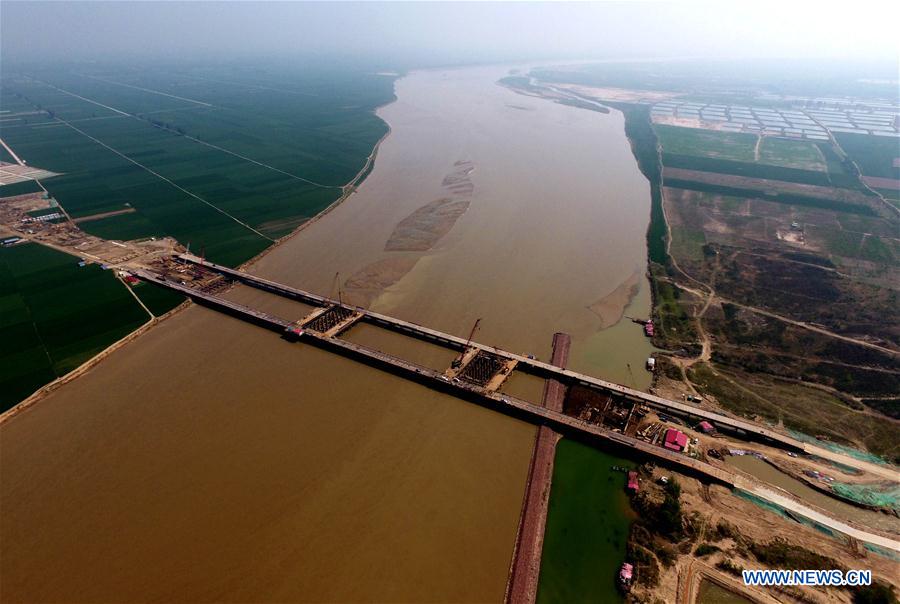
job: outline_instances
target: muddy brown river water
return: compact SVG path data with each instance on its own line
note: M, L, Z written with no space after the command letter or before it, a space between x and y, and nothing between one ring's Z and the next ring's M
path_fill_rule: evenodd
M197 306L167 321L0 428L0 550L5 601L500 601L503 595L534 434L534 427L319 350L289 343L268 332ZM642 388L649 382L642 365L650 349L638 326L624 320L603 331L601 318L589 309L645 266L649 189L632 156L619 113L602 114L521 96L495 84L505 67L416 72L396 82L398 101L378 111L392 129L367 180L345 203L256 263L255 273L310 290L332 295L336 271L350 300L383 312L465 336L476 317L482 320L477 340L547 359L553 332L561 330L574 335L569 367ZM347 336L439 366L448 361L447 352L364 327ZM300 317L309 309L260 292L239 288L229 295L287 317ZM639 291L624 314L645 316L649 311L648 283L640 277ZM536 387L525 379L512 387L531 392Z

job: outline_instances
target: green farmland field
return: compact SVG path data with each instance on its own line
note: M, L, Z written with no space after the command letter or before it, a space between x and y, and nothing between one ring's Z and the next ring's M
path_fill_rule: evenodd
M146 282L142 281L132 286L134 292L155 317L161 316L173 309L185 300L184 297L168 289Z
M209 258L232 266L247 260L337 199L342 189L363 167L376 142L388 131L386 125L374 115L374 108L393 99L393 77L350 71L325 72L291 66L250 64L228 68L202 66L135 69L81 66L79 70L45 69L23 74L3 75L2 100L27 116L3 123L2 138L30 164L63 174L43 183L72 216L80 217L132 207L136 212L82 224L84 230L103 237L117 239L170 235L196 249L204 248Z
M810 170L823 172L827 169L825 161L816 143L811 141L795 140L771 137L764 137L760 145L760 152L759 163L768 164L806 170Z
M894 163L900 156L900 142L896 137L891 137L846 133L835 133L835 137L843 150L855 161L864 175L876 177L900 179L900 167Z
M9 114L0 125L0 136L28 164L61 174L41 181L51 194L75 219L132 207L134 212L81 222L81 229L105 239L122 240L168 235L215 261L232 266L248 260L335 201L361 169L388 127L373 111L393 99L393 76L375 75L357 67L327 69L269 61L227 65L201 64L119 66L94 64L61 67L3 66L0 82L0 103ZM0 340L6 345L0 364L0 407L5 409L146 321L146 313L112 275L93 267L78 268L73 258L32 245L0 250ZM183 298L144 283L133 290L157 316L178 305ZM41 190L31 181L0 187L0 197Z
M663 164L671 167L806 184L854 189L862 189L861 185L853 170L846 167L829 142L818 142L770 137L763 137L759 144L759 157L756 156L757 135L748 133L731 133L655 124L654 128L659 136L664 151Z
M755 161L755 148L757 141L757 135L748 133L731 133L656 124L654 128L664 151L668 153L687 155L695 155L736 161L751 162Z
M79 268L75 257L35 244L23 244L9 248L0 248L0 342L4 343L0 356L0 411L4 411L43 385L68 372L147 321L148 315L110 271L105 271L95 264Z

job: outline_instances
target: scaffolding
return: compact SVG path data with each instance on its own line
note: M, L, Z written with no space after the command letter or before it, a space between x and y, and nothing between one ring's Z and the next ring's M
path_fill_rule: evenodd
M316 331L321 333L325 333L352 317L354 314L354 310L341 306L333 306L326 311L318 315L303 325L304 328Z
M496 374L505 366L505 360L492 354L480 350L476 355L465 367L459 376L469 382L484 386Z

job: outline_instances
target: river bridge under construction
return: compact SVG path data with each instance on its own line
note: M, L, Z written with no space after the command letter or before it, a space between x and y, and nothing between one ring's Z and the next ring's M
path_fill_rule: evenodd
M313 345L449 394L599 447L615 450L727 488L744 490L768 499L765 489L730 470L638 438L628 429L633 415L650 410L683 418L689 423L712 422L719 431L791 451L822 454L823 450L758 424L677 401L670 400L577 372L529 356L517 354L400 319L377 313L210 262L191 254L178 254L169 260L183 271L195 271L211 277L201 287L180 277L182 273L145 267L131 267L126 270L140 279L179 292L200 304L271 330L290 340ZM565 413L558 405L545 406L520 399L501 391L501 386L516 372L526 373L555 384L562 391L555 396L560 400L573 391L606 400L604 411L611 405L625 410L621 429ZM451 366L441 371L341 338L357 323L365 323L454 351L456 356ZM288 320L223 298L219 293L233 283L238 283L305 304L315 309L299 320ZM859 540L900 552L900 543L856 528L822 514L800 502L778 495L778 504Z

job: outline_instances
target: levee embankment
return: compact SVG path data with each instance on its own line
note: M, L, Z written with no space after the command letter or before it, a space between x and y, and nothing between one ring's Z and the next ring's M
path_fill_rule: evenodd
M553 473L556 446L562 435L547 426L539 426L532 455L515 546L512 559L505 598L505 602L524 603L534 602L536 598L549 498ZM562 412L566 388L557 380L549 379L545 382L542 405L557 412ZM554 333L551 363L564 369L568 361L571 339L566 333Z

